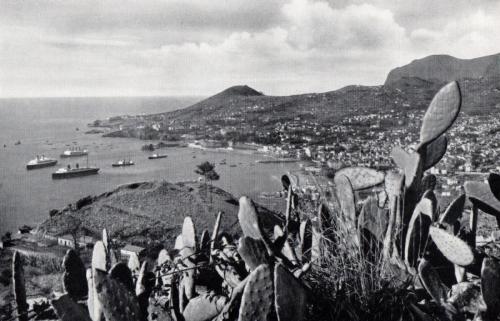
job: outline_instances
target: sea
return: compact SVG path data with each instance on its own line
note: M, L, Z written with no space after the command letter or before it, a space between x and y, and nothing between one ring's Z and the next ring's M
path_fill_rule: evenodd
M237 196L246 195L255 198L262 192L272 192L281 190L281 174L298 169L299 163L278 163L264 164L255 161L267 158L263 155L247 151L202 150L193 148L167 148L159 151L168 158L148 161L149 152L141 151L143 144L156 142L125 138L105 138L100 134L85 134L89 129L88 124L95 120L120 115L132 115L158 113L186 107L198 101L202 97L133 97L107 98L28 98L0 99L0 234L17 231L18 227L25 224L33 226L48 218L50 209L59 209L88 195L97 195L113 189L119 185L128 183L155 180L164 180L175 182L199 179L194 171L197 165L207 160L215 164L221 179L213 184ZM101 168L98 175L53 181L50 174L61 167L78 163L85 165L92 165ZM59 159L55 167L26 171L26 163L37 155L43 155ZM89 157L60 159L61 152L71 147L78 147L89 150ZM137 165L114 169L111 164L121 159L131 159Z

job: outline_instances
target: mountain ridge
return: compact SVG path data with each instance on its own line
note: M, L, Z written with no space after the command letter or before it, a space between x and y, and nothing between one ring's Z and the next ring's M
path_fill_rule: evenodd
M399 79L405 77L409 78L413 77L417 77L425 80L447 82L462 79L477 79L491 77L500 76L500 53L469 59L462 59L449 55L432 55L411 61L409 64L392 69L388 74L384 84L389 85Z

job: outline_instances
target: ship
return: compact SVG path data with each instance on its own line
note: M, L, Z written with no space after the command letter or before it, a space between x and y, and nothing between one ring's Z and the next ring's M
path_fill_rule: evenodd
M74 148L66 150L59 156L62 158L75 157L79 157L88 155L88 151L85 149L81 150L80 148L77 149Z
M37 155L35 159L29 161L26 166L27 170L29 170L47 167L53 166L57 164L57 160L55 159L43 156L44 155L40 156Z
M147 158L150 159L155 159L166 158L167 156L168 155L154 154L152 155L151 155Z
M72 178L85 176L98 174L99 168L95 167L79 167L77 163L77 165L75 168L71 168L69 164L67 168L61 168L56 171L57 172L52 173L52 179L59 179Z
M120 160L117 162L112 164L112 167L122 167L135 165L136 164L132 161L130 160L126 160L122 159L124 160Z

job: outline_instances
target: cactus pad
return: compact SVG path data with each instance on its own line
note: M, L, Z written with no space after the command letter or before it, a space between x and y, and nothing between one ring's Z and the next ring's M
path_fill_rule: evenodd
M189 301L183 312L184 320L187 321L207 321L211 320L224 310L223 309L227 302L227 297L213 294L214 293L204 293Z
M398 196L402 194L405 185L404 180L405 182L405 177L399 173L395 172L389 172L386 174L385 181L385 189L389 197L394 196Z
M381 172L374 169L362 167L346 167L339 170L335 175L344 175L348 178L352 185L353 190L359 190L368 188L374 186L378 185L384 182L385 173Z
M427 145L420 147L425 149L419 152L423 153L420 155L425 155L423 163L423 169L424 171L429 169L438 163L442 158L446 152L448 143L448 138L444 135L438 136L438 138Z
M88 293L87 302L87 306L89 314L94 321L94 305L97 300L93 279L93 275L91 267L86 270L86 274L88 289L89 289Z
M500 200L498 200L492 192L489 185L487 183L475 181L467 181L464 185L466 195L471 201L475 205L481 210L486 213L497 216L500 215Z
M266 264L262 264L253 271L249 276L243 292L238 321L264 321L268 320L268 316L271 312L271 308L274 297L272 272L271 274L270 266Z
M500 175L495 173L490 173L488 177L488 183L490 187L490 189L493 195L499 200L500 200Z
M139 258L136 253L131 253L129 257L129 259L127 265L133 275L138 275L141 266L140 263Z
M244 196L239 199L239 208L238 217L240 225L244 235L251 237L255 239L263 239L263 234L256 208L253 202L250 198Z
M125 263L121 262L116 264L110 269L109 273L109 277L122 283L129 291L133 291L134 289L134 282L131 270L128 267Z
M374 236L377 241L383 242L384 237L388 222L388 210L378 207L378 201L374 197L370 196L364 203L358 218L358 231L366 230L370 232L370 234Z
M278 321L303 320L306 308L307 293L303 284L291 274L288 270L284 268L282 264L276 264L274 272L275 296L275 305Z
M109 241L107 229L104 228L102 232L102 241L106 251L109 251L110 249L110 243Z
M433 226L431 226L429 234L437 247L447 259L451 262L460 266L468 266L474 262L474 254L471 248L463 240L448 233L444 230Z
M465 194L462 194L450 203L443 214L441 216L439 220L440 224L446 224L453 225L462 214L464 209L465 201Z
M250 237L245 236L240 239L238 248L238 252L249 268L253 270L259 266L268 262L268 258L267 251L265 245L263 241L254 239Z
M211 238L208 230L206 229L202 231L200 242L200 249L204 252L208 252L208 251L210 248L210 240Z
M178 250L182 250L184 247L182 234L177 236L175 242L174 249Z
M431 207L429 199L422 199L415 209L409 223L406 235L404 257L406 265L410 267L417 268L418 260L423 254L427 243L429 232L429 228L432 222L431 216L429 216L429 207Z
M106 250L104 245L102 241L97 241L94 245L92 257L92 268L95 269L103 271L107 271L109 264L109 263L107 259Z
M358 236L356 234L356 213L354 193L352 186L349 180L346 176L342 175L336 175L334 179L335 185L335 189L338 201L340 205L342 213L343 213L342 218L341 227L343 231L345 237L348 242L356 245L359 244Z
M481 286L483 297L487 307L488 314L496 317L500 312L500 262L493 258L485 258L483 261L481 271Z
M71 298L76 301L83 299L87 296L88 290L86 279L86 272L85 267L83 263L78 255L74 250L70 249L67 252L63 260L63 266L65 270L63 277L63 287L65 292L68 293Z
M303 264L310 261L311 259L312 234L312 230L311 221L308 219L304 220L306 221L301 222L299 229L300 247L300 251L301 260Z
M459 113L461 106L461 94L458 82L451 82L440 89L440 91L434 96L423 118L423 121L420 132L420 145L425 145L436 139L452 126Z
M187 216L189 217L185 217L184 222L182 228L182 234L183 246L185 247L189 247L195 249L197 248L197 243L195 227L191 217Z
M418 266L418 273L424 287L428 293L433 299L436 302L440 304L446 301L447 297L448 289L441 280L437 272L433 268L429 261L422 259Z
M166 249L162 249L159 253L158 255L157 264L159 266L161 266L167 262L173 261L172 260L167 250Z
M54 309L57 315L61 321L92 321L89 316L87 311L80 305L75 302L68 294L65 294L56 299L51 300L50 303Z
M25 275L24 270L24 262L23 258L19 252L15 251L13 255L12 262L12 269L13 289L17 307L17 312L19 316L19 321L28 321L28 310L29 306L26 300Z
M107 321L141 321L141 314L138 301L134 294L130 291L120 282L107 276L106 273L97 270L95 278L97 295L99 300L102 304L104 314Z

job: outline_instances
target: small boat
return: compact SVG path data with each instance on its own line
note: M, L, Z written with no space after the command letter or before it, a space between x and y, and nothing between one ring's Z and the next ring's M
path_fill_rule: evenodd
M16 141L14 145L20 145L21 143L21 142L19 139L17 142Z
M112 167L122 167L135 165L136 164L132 161L130 160L126 160L122 159L124 160L120 160L117 162L112 164Z
M79 157L88 155L88 151L85 149L82 150L78 148L79 149L69 149L64 151L60 156L62 158L75 157Z
M166 158L167 156L168 155L154 154L152 155L151 155L147 158L150 159L157 159Z
M35 159L29 161L26 166L27 170L35 169L53 166L57 164L57 160L52 158L45 157L44 155L40 156L37 155Z
M237 165L235 164L231 164L230 167L237 167Z
M56 171L57 172L52 173L52 179L57 179L72 178L85 176L97 174L99 170L99 168L95 167L80 167L77 165L78 166L74 168L70 168L69 164L67 168L61 168Z

